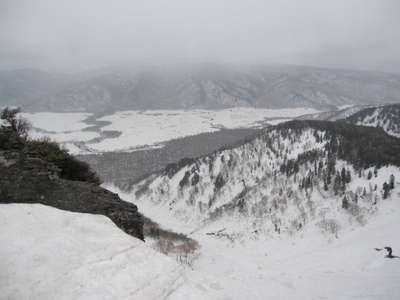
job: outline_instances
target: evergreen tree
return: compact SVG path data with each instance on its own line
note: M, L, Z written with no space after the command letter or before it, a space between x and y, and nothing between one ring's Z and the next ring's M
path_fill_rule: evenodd
M394 189L395 182L395 178L393 174L391 174L390 179L389 187L390 189Z
M339 172L338 172L335 177L334 182L333 188L335 196L336 194L337 196L341 187L341 178Z
M329 187L328 186L327 181L328 180L324 179L324 191L328 191Z
M344 209L348 209L349 205L349 203L346 196L344 196L344 198L342 200L342 208Z
M367 193L366 189L364 186L362 196L365 197Z
M328 164L327 162L328 166L327 164L328 169L328 173L333 174L335 173L336 159L331 154L328 158Z
M330 185L332 180L331 179L331 173L328 171L326 179L327 185Z
M350 183L351 181L351 173L349 169L347 169L346 172L346 176L345 180L346 178L346 183Z
M321 161L319 161L318 170L318 171L319 176L322 172L323 168L323 162Z
M294 172L296 175L299 171L299 166L297 162L295 162L294 165Z
M372 173L370 169L367 176L368 181L369 180L372 178Z
M341 171L341 183L344 185L346 182L346 171L344 167L343 167Z
M387 198L389 194L390 188L389 184L386 183L388 182L384 182L383 187L383 199L387 199Z
M306 189L313 187L312 186L311 176L309 174L306 179Z

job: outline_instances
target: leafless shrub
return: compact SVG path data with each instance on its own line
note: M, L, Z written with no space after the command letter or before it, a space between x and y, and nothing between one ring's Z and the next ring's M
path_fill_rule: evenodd
M199 247L197 240L192 239L184 234L175 232L161 228L157 223L146 217L144 217L144 234L145 238L151 238L156 241L153 247L158 251L166 255L170 256L175 257L178 262L188 264L190 267L192 263L197 256L197 251L196 251Z
M7 107L0 111L0 119L4 121L5 122L5 126L11 128L11 130L16 133L15 134L21 138L25 139L28 137L28 133L31 127L31 125L28 120L27 120L17 115L21 112L21 108L11 108Z
M355 217L359 216L361 211L360 207L357 204L353 203L349 203L349 205L348 209L347 209L350 214Z
M332 219L324 219L317 223L317 224L322 231L322 232L331 234L335 235L336 238L338 238L338 233L340 229L340 226L336 220Z
M230 234L225 232L225 228L215 232L210 232L206 233L207 235L214 236L217 238L221 238L229 240L232 243L234 243L236 238L235 234Z

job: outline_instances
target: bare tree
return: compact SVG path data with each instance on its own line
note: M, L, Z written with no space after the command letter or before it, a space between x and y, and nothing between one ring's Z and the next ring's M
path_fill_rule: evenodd
M25 139L28 137L28 133L31 127L31 125L28 120L25 119L21 117L18 117L18 115L21 111L21 109L19 108L10 108L6 107L1 111L0 115L0 119L4 121L5 123L6 124L2 126L8 127L20 137Z

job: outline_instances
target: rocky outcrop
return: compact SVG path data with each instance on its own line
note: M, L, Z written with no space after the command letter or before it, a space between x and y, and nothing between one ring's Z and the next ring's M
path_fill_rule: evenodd
M48 205L56 208L73 212L96 214L104 215L111 219L117 226L127 233L138 238L143 240L143 222L142 217L139 213L136 205L121 200L118 195L91 183L61 179L59 175L60 170L54 165L41 159L34 153L24 150L21 144L17 144L13 147L10 147L6 150L0 148L0 203L38 203Z

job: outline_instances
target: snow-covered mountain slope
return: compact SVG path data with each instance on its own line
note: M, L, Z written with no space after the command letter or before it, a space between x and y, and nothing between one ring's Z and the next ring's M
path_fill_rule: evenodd
M366 126L379 127L386 131L389 134L400 138L400 104L392 104L390 105L385 105L383 106L366 108L344 119L345 122L357 125Z
M393 247L395 255L400 255L400 243L397 230L400 217L400 202L399 187L391 198L380 203L378 212L365 226L356 228L343 228L339 238L327 242L317 230L306 230L299 235L285 238L281 237L265 239L261 236L243 244L237 244L233 247L231 243L200 232L193 235L202 245L202 254L193 266L194 270L187 273L188 281L170 296L169 300L226 299L283 299L287 300L310 299L321 299L344 300L355 299L388 300L398 299L400 295L400 259L385 258L386 251L377 251L373 248Z
M105 111L159 109L191 109L195 108L208 109L249 106L250 107L277 108L306 107L325 110L349 104L391 103L398 101L400 92L400 77L394 74L360 71L353 71L296 66L254 66L192 65L190 66L160 67L137 67L129 69L107 69L79 74L54 74L31 70L0 72L0 105L19 105L26 111L101 112Z
M58 299L163 299L182 283L183 268L168 257L158 253L141 241L122 232L110 220L103 216L73 213L37 204L0 204L0 299L29 299L33 300Z
M303 115L296 118L296 119L303 120L318 120L331 121L335 121L347 118L360 111L366 108L371 107L375 107L378 105L371 104L369 105L346 105L342 106L335 110L325 111L313 114Z
M185 224L184 232L192 232L206 227L212 233L230 239L250 239L257 236L294 235L308 226L316 226L323 232L336 236L340 234L341 228L355 224L363 225L376 212L379 202L391 193L385 184L386 193L383 197L383 183L389 184L393 178L400 178L400 141L385 134L382 130L324 121L291 121L266 130L256 138L236 148L223 150L198 159L187 159L175 164L169 165L163 172L155 174L135 186L133 192L133 200L144 212L154 219L159 220L158 214L165 219L177 219Z
M186 274L187 281L170 296L170 300L195 299L362 299L386 300L397 299L400 294L400 258L385 258L386 251L381 248L391 246L398 256L400 247L397 229L400 216L400 139L389 136L382 129L354 126L342 123L315 121L291 121L266 130L257 137L239 146L219 151L201 158L184 160L139 183L131 193L120 193L121 198L135 202L142 212L156 220L163 226L188 235L200 243L200 255ZM117 188L109 186L112 191L118 192Z

